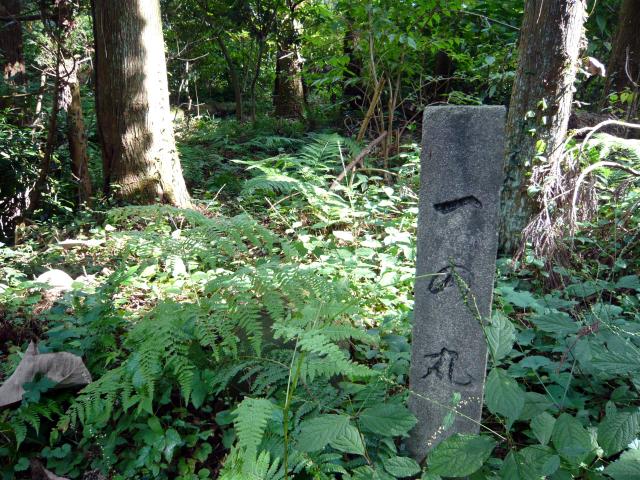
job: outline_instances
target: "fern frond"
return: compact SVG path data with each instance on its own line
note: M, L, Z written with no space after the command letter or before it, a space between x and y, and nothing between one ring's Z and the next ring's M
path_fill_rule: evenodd
M246 451L246 457L255 459L258 447L262 440L268 422L271 418L276 408L274 404L267 399L246 397L237 407L234 411L235 416L234 425L238 440L238 446Z

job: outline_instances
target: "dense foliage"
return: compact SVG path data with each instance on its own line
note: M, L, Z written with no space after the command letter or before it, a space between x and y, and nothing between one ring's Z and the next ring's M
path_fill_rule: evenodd
M183 161L194 185L202 179L201 169L232 148L240 159L218 175L235 176L235 188L225 193L215 175L197 186L213 194L199 213L164 207L128 207L88 213L63 229L35 228L21 247L3 249L3 333L14 346L4 368L9 373L20 358L20 344L40 331L40 351L69 351L84 356L95 381L78 393L51 390L45 378L31 385L21 406L2 412L4 475L25 470L34 451L58 474L76 477L94 468L118 478L284 478L286 470L290 478L403 478L417 475L421 468L405 454L401 441L416 421L406 407L412 277L414 260L418 162L416 146L405 146L391 187L376 177L357 174L336 191L329 188L343 157L360 146L335 134L301 134L293 124L266 125L248 136L233 122L206 122L183 134ZM617 195L615 203L603 195L596 223L581 226L570 265L546 273L540 260L527 255L516 274L503 262L496 292L495 313L484 329L491 349L482 435L453 437L430 455L423 478L472 475L476 478L569 478L574 475L633 479L637 468L638 398L635 381L640 282L637 272L638 241L611 235L617 229L636 236L639 217L626 214L640 192L626 185L624 175L608 170L597 178L602 191ZM53 301L29 279L47 266L82 276L72 291ZM638 152L610 144L604 136L594 142L590 156L623 155L637 166ZM104 241L101 245L64 250L54 239L80 236ZM549 289L549 273L555 273L561 281Z
M0 82L0 372L2 382L14 372L31 340L41 353L68 352L82 357L94 381L81 388L63 389L43 375L26 384L22 402L0 408L0 473L3 479L28 478L39 463L64 478L275 480L369 480L467 478L474 480L628 480L640 478L640 147L629 124L586 129L609 117L630 122L638 119L639 87L608 92L604 80L583 69L577 79L572 129L560 164L553 164L540 152L523 167L530 197L541 200L543 222L515 258L499 258L491 318L482 318L463 279L455 280L472 314L481 325L490 351L480 434L454 434L437 446L421 466L410 456L404 442L417 420L408 408L419 183L421 112L432 104L508 104L515 71L523 1L374 0L367 2L304 0L162 0L161 5L173 123L182 171L195 208L183 210L166 204L138 205L106 195L101 139L96 119L91 2L24 0L21 4L23 51L25 74ZM620 1L590 3L584 54L605 60L612 49ZM78 198L78 170L69 141L71 86L76 82L80 96L91 198ZM276 117L279 81L300 74L303 111ZM55 268L75 278L69 289L55 289L34 279ZM453 395L442 429L450 429L462 398ZM0 39L10 23L0 5ZM42 197L31 209L35 189Z

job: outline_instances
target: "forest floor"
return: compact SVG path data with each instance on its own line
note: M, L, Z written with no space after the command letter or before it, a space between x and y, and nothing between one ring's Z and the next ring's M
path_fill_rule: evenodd
M87 212L62 225L35 225L25 232L18 247L0 247L0 351L3 377L14 371L27 340L38 339L40 352L67 351L83 356L95 380L85 392L51 391L49 386L35 381L24 404L0 413L4 439L0 463L5 472L27 470L29 457L38 456L57 474L75 478L91 468L110 470L116 479L150 474L155 478L202 478L219 473L229 479L247 466L239 452L255 448L258 468L278 470L270 463L290 440L281 434L283 420L268 409L269 401L291 414L292 430L298 436L288 464L307 474L295 478L330 478L328 471L346 471L344 478L404 478L418 473L398 440L414 425L404 405L407 397L419 171L419 145L407 143L392 160L389 183L370 164L332 190L332 181L361 147L332 132L307 134L295 123L260 122L250 130L234 122L202 122L178 133L184 175L199 206L195 213L162 206L107 208ZM484 421L502 445L482 468L486 479L496 472L510 479L511 455L543 474L625 467L625 458L617 458L636 434L609 435L605 428L624 413L637 421L638 383L628 372L639 371L636 336L640 334L639 259L618 254L625 248L624 231L615 239L608 229L640 195L632 189L613 207L603 208L598 220L576 238L570 262L551 271L544 261L527 252L514 269L509 259L499 259L493 318L487 321L491 360ZM328 439L335 457L323 457L305 443L304 426L311 428L314 414L326 420L346 414L362 434L349 445ZM68 291L51 292L32 280L48 269L60 269L76 279ZM250 405L257 424L260 408L266 408L264 424L247 437L242 414ZM539 444L544 447L543 461L526 448ZM59 242L70 239L93 240L70 247ZM428 471L448 476L446 462ZM381 406L374 422L365 413ZM566 429L574 431L570 439L560 435ZM339 384L331 380L338 374L345 380ZM623 225L632 237L634 226Z

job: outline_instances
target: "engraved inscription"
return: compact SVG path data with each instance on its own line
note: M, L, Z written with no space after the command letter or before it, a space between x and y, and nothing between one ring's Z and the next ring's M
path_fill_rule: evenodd
M426 354L424 358L429 358L436 361L429 368L428 366L427 373L421 378L426 378L433 374L440 380L444 378L448 379L450 383L460 386L466 386L472 383L473 378L470 374L465 373L461 376L456 373L456 364L459 357L458 351L450 350L445 347L440 352L432 354Z
M449 201L434 204L434 209L438 212L442 214L448 214L466 206L470 206L477 209L482 207L482 203L476 197L471 195Z
M428 288L431 293L437 294L443 291L447 288L455 284L454 270L467 285L470 285L471 273L466 267L459 265L450 266L445 267L438 271L431 281Z

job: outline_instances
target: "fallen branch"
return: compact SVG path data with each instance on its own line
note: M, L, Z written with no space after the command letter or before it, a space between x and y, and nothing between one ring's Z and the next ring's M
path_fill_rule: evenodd
M340 183L347 175L351 170L355 169L358 164L362 162L367 155L379 144L386 138L388 132L384 131L382 134L375 139L356 156L353 161L348 164L344 169L342 173L335 179L330 188L332 190L338 187Z

